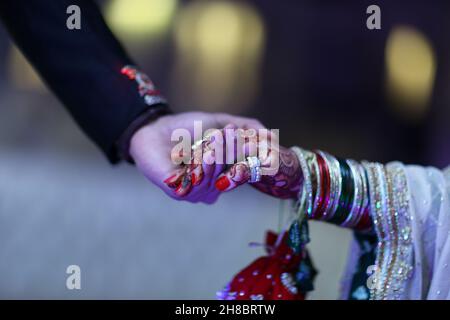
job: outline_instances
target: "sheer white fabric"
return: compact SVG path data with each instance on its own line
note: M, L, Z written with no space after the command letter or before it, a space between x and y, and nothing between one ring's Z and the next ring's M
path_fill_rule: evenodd
M404 258L405 265L399 265L391 269L392 272L387 272L387 267L381 266L381 271L385 277L391 278L393 284L398 285L401 289L394 294L387 291L385 299L450 299L450 171L450 167L442 171L431 167L409 166L401 166L407 181L406 194L408 202L408 212L411 241L403 241L405 247L400 249L411 253ZM341 298L345 299L349 296L350 284L360 252L359 246L353 241L350 251L347 267L342 280L342 287ZM398 273L404 272L408 265L411 269L406 277L397 279ZM393 254L389 249L386 253L388 256ZM400 240L403 235L399 234Z

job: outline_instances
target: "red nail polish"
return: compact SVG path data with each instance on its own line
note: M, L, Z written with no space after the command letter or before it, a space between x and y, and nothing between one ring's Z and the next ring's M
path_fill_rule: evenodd
M171 176L165 180L164 179L164 183L168 184L169 183L171 179L172 179L177 175L173 175Z
M228 178L226 176L222 176L222 177L218 179L215 183L215 187L219 190L221 191L225 191L230 186L230 182Z
M197 181L196 175L193 173L191 175L191 181L192 185L195 185Z

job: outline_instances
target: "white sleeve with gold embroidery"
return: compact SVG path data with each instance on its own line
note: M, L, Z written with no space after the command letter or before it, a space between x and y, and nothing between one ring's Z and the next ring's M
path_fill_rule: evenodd
M371 299L450 299L450 279L448 275L450 270L450 204L449 200L450 176L450 170L442 171L432 168L427 168L416 166L405 166L401 163L395 162L384 166L376 163L364 163L368 176L370 192L371 212L378 241L376 260L377 280L371 291Z

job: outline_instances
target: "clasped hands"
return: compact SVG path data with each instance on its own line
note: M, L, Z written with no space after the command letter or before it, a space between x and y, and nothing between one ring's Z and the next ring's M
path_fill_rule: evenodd
M272 131L266 130L260 122L254 119L240 117L217 113L188 112L174 115L163 116L138 130L132 137L130 145L130 153L140 171L152 182L174 199L192 202L214 203L223 192L230 191L251 181L251 169L248 161L248 157L257 157L261 170L260 180L250 185L267 194L283 199L296 198L303 179L300 165L297 156L292 150L278 145L278 138ZM189 143L189 148L183 148L181 143L175 146L171 139L175 130L183 129L194 136L194 121L201 122L205 134L202 139Z

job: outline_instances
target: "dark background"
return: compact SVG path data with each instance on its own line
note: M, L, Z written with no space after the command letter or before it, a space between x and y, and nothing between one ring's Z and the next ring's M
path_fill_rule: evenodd
M170 100L174 111L198 110L239 114L257 118L270 128L280 129L281 143L287 146L296 144L306 148L326 150L338 156L384 162L398 160L410 164L431 165L443 168L449 164L450 154L450 49L450 3L446 1L352 1L266 0L240 1L112 0L99 2L110 25L135 59ZM243 192L228 195L212 207L173 203L126 165L113 169L78 129L55 98L46 90L0 26L0 297L70 297L208 298L238 270L261 252L245 248L245 242L262 239L265 228L276 227L277 201L260 195L245 187ZM338 278L344 263L349 233L329 226L313 225L313 255L322 269L313 298L333 298L337 296ZM79 263L90 283L80 294L65 290L65 266ZM381 7L382 30L368 30L366 8L373 3ZM236 229L235 220L242 221Z

